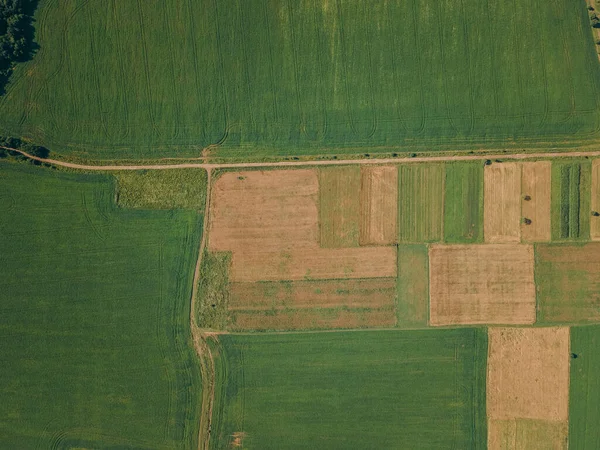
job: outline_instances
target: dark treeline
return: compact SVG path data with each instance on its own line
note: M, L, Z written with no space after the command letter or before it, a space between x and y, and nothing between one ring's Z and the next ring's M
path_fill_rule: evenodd
M33 156L44 158L48 158L50 152L47 148L30 143L17 138L0 136L0 158L12 158L23 161L28 160L34 164L40 164L40 161L31 160L20 153L10 149L19 149Z
M0 0L0 96L4 93L5 87L12 71L17 63L29 60L37 50L37 46L34 42L33 14L37 6L38 0Z

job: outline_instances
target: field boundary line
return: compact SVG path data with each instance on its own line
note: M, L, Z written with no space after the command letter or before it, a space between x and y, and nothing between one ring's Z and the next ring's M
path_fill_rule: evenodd
M215 368L214 359L209 345L207 341L209 338L217 339L217 337L209 333L202 332L197 323L196 310L199 278L200 280L202 261L206 246L209 221L210 202L211 194L211 183L212 173L210 167L207 171L207 190L204 211L202 235L193 280L192 292L190 304L190 328L194 347L200 363L202 386L201 398L202 398L198 438L198 450L208 450L210 438L213 407L214 403L216 378L215 377Z
M465 161L507 160L554 159L564 159L600 157L600 150L590 151L525 153L507 154L460 155L446 156L435 156L404 158L349 159L292 161L224 163L192 163L158 164L112 165L91 165L74 163L51 158L43 158L32 155L20 149L0 146L0 148L12 152L16 152L29 159L54 166L87 171L124 171L147 170L169 170L180 169L203 168L209 171L216 169L289 167L309 167L329 165L387 165L392 164L396 165L414 163Z

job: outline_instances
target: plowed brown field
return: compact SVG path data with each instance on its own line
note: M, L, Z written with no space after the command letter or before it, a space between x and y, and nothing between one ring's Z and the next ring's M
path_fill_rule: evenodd
M521 165L517 163L495 163L485 167L484 174L484 238L486 242L495 243L514 243L520 241L521 219Z
M341 307L358 308L368 308L393 307L396 293L396 281L392 278L386 279L331 280L313 281L277 282L232 283L230 289L229 310L266 310L292 308L312 308L316 307L325 308Z
M398 168L389 166L362 167L361 174L360 215L360 245L386 245L395 243L398 239L397 223L398 215Z
M550 328L489 328L489 335L487 393L487 414L489 419L538 419L554 421L568 421L570 340L569 329L565 327L552 327Z
M532 220L529 225L521 221L521 234L523 241L532 242L537 242L550 241L551 237L551 161L539 161L535 162L522 163L522 217ZM525 196L529 196L531 200L525 200Z
M429 250L430 284L430 325L479 324L532 324L535 320L534 256L532 246L517 244L487 244L483 245L432 245Z

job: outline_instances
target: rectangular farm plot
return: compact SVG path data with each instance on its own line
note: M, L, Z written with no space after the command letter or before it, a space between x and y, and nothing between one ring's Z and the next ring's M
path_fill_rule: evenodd
M569 420L569 445L571 449L597 449L600 441L600 388L600 351L600 326L571 327L571 351L573 355L570 364Z
M521 233L521 165L517 163L494 163L485 167L484 174L484 234L485 242L496 243L515 243L520 241Z
M590 236L591 196L591 163L582 161L573 162L554 162L552 166L552 191L551 208L552 212L551 223L553 240L577 240L586 239Z
M398 186L398 222L399 242L404 243L434 242L441 240L443 233L444 184L445 176L444 166L440 164L420 164L416 165L399 165Z
M421 327L426 326L428 322L429 304L429 286L428 253L426 245L412 244L398 246L397 306L398 325L402 328Z
M536 246L536 280L538 288L538 321L549 323L573 323L600 322L600 243L595 242L582 245L549 244Z
M355 247L359 245L360 194L361 182L361 171L359 165L340 167L328 167L319 169L319 211L320 245L324 248L332 248Z
M569 398L569 384L570 336L568 327L553 327L549 328L490 328L488 341L487 414L489 420L536 419L566 423L568 418Z
M591 205L592 215L590 219L590 234L592 240L600 240L600 159L595 159L592 163L591 197Z
M229 448L235 432L245 431L244 448L254 449L309 448L391 449L401 448L444 449L483 449L487 439L485 409L485 378L487 335L486 330L472 329L395 330L363 332L221 335L219 352L214 352L217 384L214 418L212 425L211 444L220 449Z
M522 168L522 207L521 236L524 242L533 242L550 241L551 237L551 169L552 165L550 161L539 161L523 163Z
M281 170L230 172L222 174L214 183L212 191L209 239L209 250L214 251L239 251L255 249L277 249L307 247L317 247L318 231L318 217L317 202L319 185L317 170Z
M480 242L483 238L483 164L479 162L446 163L445 168L444 233L444 241L450 243L469 243Z
M398 168L387 166L370 166L361 168L360 215L360 245L386 245L395 243L398 238L397 230L398 208Z
M490 420L488 427L489 438L488 441L488 450L567 450L568 446L568 425L566 421L532 420L534 419L511 419L507 420Z
M367 278L388 278L396 276L396 247L361 247L359 248L327 249L317 248L295 248L279 251L245 251L233 253L230 280L235 282L292 280L311 280L344 278L348 279Z
M356 308L377 308L394 306L396 283L395 278L381 279L331 280L310 281L230 283L230 290L229 309L235 311L245 311L252 310L261 311L278 309L301 308L333 308L337 307Z
M434 245L430 247L429 254L430 289L430 324L436 326L464 324L534 324L536 302L534 280L534 256L532 246L517 244L484 244L482 245Z
M257 331L276 331L318 329L346 329L355 328L394 327L396 320L395 311L393 305L384 308L368 309L327 308L312 309L308 308L294 309L283 309L266 312L256 311L235 311L230 314L230 322L228 328L232 331L252 330Z

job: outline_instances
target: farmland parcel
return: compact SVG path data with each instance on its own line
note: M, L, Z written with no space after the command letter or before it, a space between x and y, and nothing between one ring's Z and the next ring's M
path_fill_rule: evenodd
M483 449L486 441L485 396L485 372L487 341L485 329L359 332L220 336L221 346L217 350L217 395L211 447L217 449L227 448L239 437L244 449L313 448L407 448L423 449L442 448Z
M272 0L118 1L41 1L36 16L37 40L41 48L33 60L18 67L0 103L0 134L30 137L56 151L94 158L131 158L167 156L198 156L203 148L211 146L211 156L236 157L338 153L393 152L418 150L463 149L569 145L593 142L598 139L598 63L584 1L558 0L542 4L525 0L486 2L475 0L429 4L417 0L369 1Z
M106 176L73 175L0 163L0 259L3 275L0 281L0 423L0 448L197 448L201 384L198 364L189 342L189 301L195 253L188 250L199 247L200 217L192 212L135 211L116 209L113 203L113 182Z

